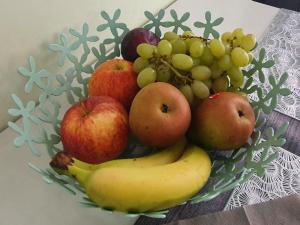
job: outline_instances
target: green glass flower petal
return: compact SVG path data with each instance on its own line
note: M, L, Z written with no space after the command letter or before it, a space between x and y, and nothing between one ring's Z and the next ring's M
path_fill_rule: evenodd
M48 46L49 50L56 52L59 54L58 63L58 65L63 66L68 55L71 54L72 49L70 48L70 44L68 39L66 35L64 33L60 33L59 37L60 43L61 44L49 44Z
M154 32L159 38L161 35L161 22L164 16L165 12L165 10L161 9L158 13L157 17L156 17L150 12L149 11L145 11L144 14L150 22L149 22L143 27L146 29L150 30L154 28Z
M212 22L211 21L211 15L210 11L207 11L205 14L205 16L206 22L202 22L198 21L194 22L194 26L198 28L204 28L204 30L203 37L206 39L210 38L210 36L213 36L213 38L219 38L220 35L219 34L214 28L216 26L220 25L223 21L224 20L222 17L218 18Z
M29 68L29 69L23 67L19 67L18 70L19 74L25 77L26 78L28 78L28 80L25 85L25 89L24 89L26 93L30 93L32 91L33 85L35 85L40 88L42 89L45 85L44 81L43 79L47 78L49 76L49 72L47 70L43 69L39 71L36 71L36 63L34 57L30 56L28 60Z
M73 51L77 49L82 45L85 54L86 54L90 52L90 49L88 45L89 42L95 42L99 40L100 39L96 36L88 36L89 28L88 24L86 23L84 23L82 27L82 31L81 35L80 33L73 29L69 29L70 34L71 34L79 39L72 44L71 43L70 49Z
M206 11L205 14L205 16L206 22L210 22L211 20L211 12L210 11Z
M224 18L220 17L221 18L217 18L212 24L213 26L217 26L221 24L224 20Z
M173 32L178 33L178 30L181 29L182 31L186 31L191 29L189 27L184 25L183 23L187 21L190 16L190 13L187 12L182 15L180 19L178 19L178 16L175 10L172 9L170 12L171 16L173 19L173 21L171 21L161 22L160 25L164 27L173 27Z

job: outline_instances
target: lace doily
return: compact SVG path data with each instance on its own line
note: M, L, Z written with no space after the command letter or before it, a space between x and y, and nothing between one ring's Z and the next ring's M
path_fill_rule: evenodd
M275 60L275 64L273 67L264 70L265 75L272 74L277 78L286 72L290 75L285 86L291 90L292 94L286 97L283 97L279 102L276 110L287 115L300 120L300 13L284 9L281 9L277 15L274 18L259 42L259 49L263 47L266 49L266 58ZM272 87L265 81L264 86L265 91L267 92ZM257 56L259 52L257 50L253 53ZM262 84L257 80L257 84Z
M247 182L235 188L224 209L226 210L238 207L245 205L249 205L259 203L286 196L291 194L300 192L300 157L293 154L281 148L275 147L271 149L270 154L275 152L276 150L279 154L278 158L272 162L267 166L265 175L261 177L255 175L250 178ZM259 157L258 153L255 157Z

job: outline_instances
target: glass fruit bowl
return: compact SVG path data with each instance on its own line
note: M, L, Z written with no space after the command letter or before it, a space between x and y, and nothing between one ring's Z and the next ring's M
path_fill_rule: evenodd
M34 85L41 90L38 105L33 101L24 102L13 93L12 98L17 107L8 110L9 114L15 117L22 117L18 123L11 122L7 123L18 135L14 140L14 146L19 147L26 144L35 156L45 154L52 158L57 152L62 150L60 135L60 122L68 104L72 105L79 100L86 98L88 91L87 87L90 76L99 65L106 61L120 56L120 46L123 38L129 30L126 24L118 21L122 12L118 8L111 17L104 10L100 14L106 22L96 27L99 35L106 30L110 31L111 37L100 42L99 36L89 36L89 24L84 23L80 32L70 28L68 33L59 33L59 43L49 44L49 50L58 56L58 66L66 68L63 74L53 74L47 69L37 67L36 59L30 55L28 59L28 67L18 67L18 73L27 79L25 86L25 93L30 93ZM224 192L228 191L243 183L254 174L263 175L267 164L276 158L277 154L269 152L270 146L282 146L285 142L283 136L289 124L284 124L275 131L270 127L261 132L261 128L265 122L265 115L270 113L276 106L279 98L290 94L290 90L281 87L288 77L285 72L278 81L274 76L265 77L264 70L274 66L273 60L265 60L265 50L256 48L255 52L258 57L253 59L251 64L243 71L245 82L241 91L248 95L256 115L256 126L249 142L239 149L225 152L209 152L213 165L212 172L206 187L188 201L194 204L212 199ZM144 13L149 21L143 28L151 30L160 37L163 31L172 31L176 33L190 30L203 32L201 36L206 39L219 37L219 33L214 29L224 21L222 17L213 20L210 11L205 12L205 21L197 21L193 23L194 27L189 27L185 25L191 15L187 12L180 17L175 10L170 10L171 20L164 20L165 11L161 9L156 16L147 11ZM41 169L29 162L29 166L38 172L48 184L56 183L72 194L80 196L82 205L88 207L99 207L87 197L82 189L74 179L58 174L46 165ZM143 213L129 212L124 215L133 217L143 215L155 218L164 218L169 210L162 211L148 212ZM129 144L131 150L137 147L145 149L141 154L146 154L152 150L132 140ZM261 87L267 81L271 89L266 94ZM135 150L127 153L123 157L137 157ZM42 153L37 150L44 146L45 151ZM115 209L102 209L110 212ZM69 41L70 36L75 41Z

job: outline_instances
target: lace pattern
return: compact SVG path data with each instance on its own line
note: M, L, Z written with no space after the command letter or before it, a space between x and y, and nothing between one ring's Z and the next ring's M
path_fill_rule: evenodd
M278 158L272 162L267 166L265 175L261 177L255 175L250 178L247 182L235 188L225 207L225 210L231 209L245 205L249 205L267 201L278 198L283 197L295 193L300 193L300 157L297 156L281 148L277 148L273 147L269 154L274 153L276 150L279 154ZM254 156L257 158L261 156L258 152L258 154Z
M259 42L259 49L263 46L266 50L266 58L275 60L275 66L264 70L265 75L272 74L277 78L286 72L290 75L285 85L292 91L291 95L282 98L279 102L276 110L294 118L300 120L300 13L284 9L281 9L277 15L274 18ZM263 87L267 93L271 87L266 81ZM258 51L254 51L255 56L258 56ZM256 80L256 81L259 85L260 81Z

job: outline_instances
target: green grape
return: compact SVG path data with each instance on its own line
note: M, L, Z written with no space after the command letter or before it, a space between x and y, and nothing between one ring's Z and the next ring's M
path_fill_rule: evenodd
M232 43L233 48L238 47L242 46L241 45L241 40L243 39L234 39Z
M187 52L187 48L186 44L184 40L178 39L179 40L175 40L172 44L172 53L175 54L185 54Z
M249 34L245 36L241 39L241 44L240 46L245 50L248 52L252 50L255 47L256 43L256 38L253 34Z
M158 44L157 49L159 54L162 56L166 55L167 56L171 55L172 51L172 46L170 42L166 40L161 40Z
M249 64L249 57L246 51L243 49L239 47L237 47L233 49L231 53L231 59L234 65L238 67L243 67Z
M228 75L230 79L230 83L231 83L233 87L240 87L242 86L244 81L244 77L242 72L240 68L238 67L233 66L227 71L228 73Z
M137 83L140 88L142 88L149 84L154 83L156 80L157 75L156 71L152 68L150 67L148 67L144 69L138 74L137 81Z
M191 103L192 105L194 99L194 95L190 85L185 85L179 88L181 89L179 89L181 92L185 97L191 106Z
M226 32L222 34L221 39L223 42L230 42L233 38L233 36L231 32Z
M242 87L244 83L244 76L241 76L240 78L236 80L232 79L231 78L230 82L233 87Z
M190 45L190 41L192 41L188 38L189 39L184 39L184 40L186 47L187 51L189 51Z
M196 66L191 69L192 78L196 80L202 81L204 80L208 80L210 78L211 74L211 70L207 66L199 65L201 66Z
M238 92L239 90L239 88L238 87L234 87L232 86L228 88L228 91L231 92Z
M137 50L138 56L139 54L142 58L146 59L150 59L149 58L153 57L154 49L152 45L146 43L142 43L137 46Z
M242 71L239 67L233 66L231 68L227 70L228 76L229 74L230 79L239 79L240 76L244 76L243 75Z
M200 58L203 64L209 66L213 63L214 58L209 47L205 46L203 52L203 53Z
M193 58L192 56L193 62L193 66L196 66L201 64L201 62L200 58Z
M254 57L252 53L248 52L249 62L249 64L252 62L253 58Z
M192 42L192 43L189 48L190 55L193 57L197 57L196 58L201 56L203 52L204 48L204 45L202 41L199 40L197 41Z
M174 40L179 39L179 35L178 35L174 32L166 32L164 35L163 39L170 41Z
M219 78L222 74L224 71L225 70L222 70L219 66L217 62L214 62L211 66L211 71L212 73L211 78L214 79Z
M188 38L184 40L186 41L185 42L187 46L188 51L190 49L192 44L196 42L200 42L202 41L198 38Z
M232 65L232 63L230 55L226 54L225 55L221 57L218 61L218 66L223 70L228 70Z
M236 28L232 33L233 37L237 39L241 39L244 35L245 36L244 32L242 28Z
M193 94L197 97L201 99L203 99L209 96L210 93L208 87L201 81L194 80L191 86L191 88L193 92Z
M210 79L208 80L201 81L207 86L208 89L211 89L212 85L212 80Z
M171 72L169 68L170 67L168 67L164 65L160 65L157 70L157 81L162 82L168 82L170 80L171 76Z
M153 51L153 55L157 55L158 54L158 50L157 46L152 45Z
M141 57L139 57L134 61L133 66L133 70L137 73L138 73L149 65L149 64L148 60Z
M215 93L219 92L223 92L227 91L229 85L229 81L227 76L222 76L214 80L212 84L212 88Z
M193 65L193 61L191 57L185 54L176 54L172 56L172 61L171 61L173 66L178 69L186 71L190 70L190 69Z
M225 53L225 48L223 44L220 40L216 39L214 39L210 41L210 48L212 55L218 58L222 57Z
M223 42L225 49L225 54L230 54L232 49L231 44L226 42L225 43Z

